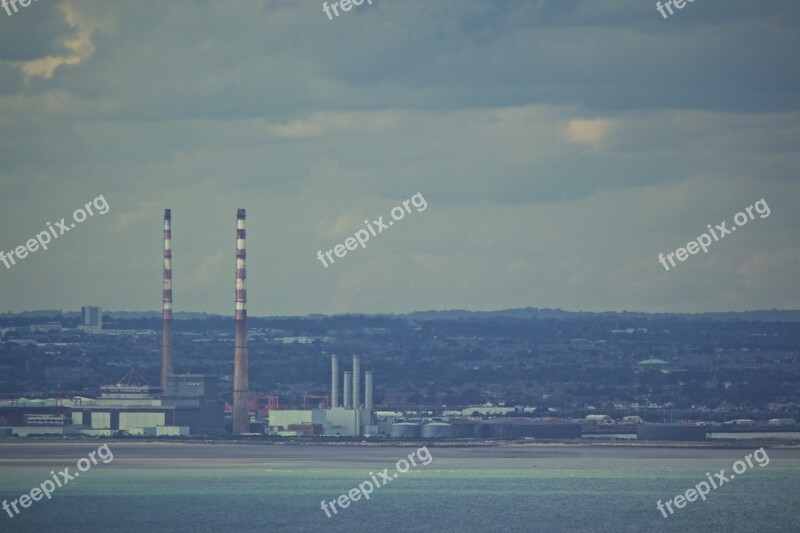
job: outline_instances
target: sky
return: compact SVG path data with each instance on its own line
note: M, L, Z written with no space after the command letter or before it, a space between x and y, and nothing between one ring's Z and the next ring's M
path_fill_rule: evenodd
M697 0L664 19L651 0L372 0L330 19L319 0L205 1L39 0L0 20L0 249L7 255L63 218L69 226L75 210L101 196L109 205L9 267L0 262L0 312L102 306L105 310L158 311L161 307L163 209L172 209L174 310L233 314L236 208L247 208L248 310L254 316L350 313L396 313L436 309L490 310L531 306L593 311L683 312L800 309L800 31L800 4L794 0ZM417 193L427 203L424 211L411 207L403 218L325 267L317 257L355 234ZM730 229L735 215L762 199L770 209L708 246L667 269L658 261L725 220Z

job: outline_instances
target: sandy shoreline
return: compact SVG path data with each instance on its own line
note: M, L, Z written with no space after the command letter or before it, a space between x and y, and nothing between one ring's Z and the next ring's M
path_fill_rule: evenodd
M52 464L69 464L107 442L114 454L113 467L177 468L194 467L229 467L272 466L280 468L322 468L337 464L368 464L392 462L419 447L421 443L379 446L260 445L228 443L134 442L110 441L0 443L0 468ZM445 447L428 443L428 448L436 459L456 463L494 459L541 460L590 458L608 460L706 459L739 459L744 450L752 451L762 445L737 443L736 447L637 445L620 445L520 444L510 443L497 446ZM763 445L772 459L800 459L800 448Z

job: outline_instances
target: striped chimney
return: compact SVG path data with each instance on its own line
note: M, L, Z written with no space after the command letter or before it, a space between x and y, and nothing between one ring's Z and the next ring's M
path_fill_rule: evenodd
M249 388L246 321L247 316L246 307L246 280L245 209L238 209L237 214L236 268L235 301L235 360L233 392L233 434L240 434L249 432L249 419L248 404Z
M164 245L163 256L163 283L162 306L163 323L162 340L162 361L161 382L162 392L166 387L167 375L174 373L173 362L172 315L172 272L171 261L172 257L171 252L171 209L165 209L164 214L164 218L163 241Z

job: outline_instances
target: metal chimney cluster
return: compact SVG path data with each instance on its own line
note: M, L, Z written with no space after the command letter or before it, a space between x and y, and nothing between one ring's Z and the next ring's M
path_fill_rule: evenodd
M235 350L233 396L233 434L249 433L249 416L248 407L249 385L246 317L246 269L245 262L246 258L245 209L238 209L237 213L236 248L235 315Z
M346 409L360 409L363 405L365 410L370 411L373 409L373 371L366 371L364 374L364 403L361 402L361 377L360 356L353 356L352 365L352 371L348 370L343 372L343 398L340 403L339 386L339 359L337 355L332 355L331 360L331 408L342 407Z

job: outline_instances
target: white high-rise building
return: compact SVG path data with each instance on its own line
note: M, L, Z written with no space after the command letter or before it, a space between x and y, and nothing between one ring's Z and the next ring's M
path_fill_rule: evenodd
M88 306L84 306L81 308L82 316L82 323L78 328L88 333L97 334L102 332L102 312L100 307Z

